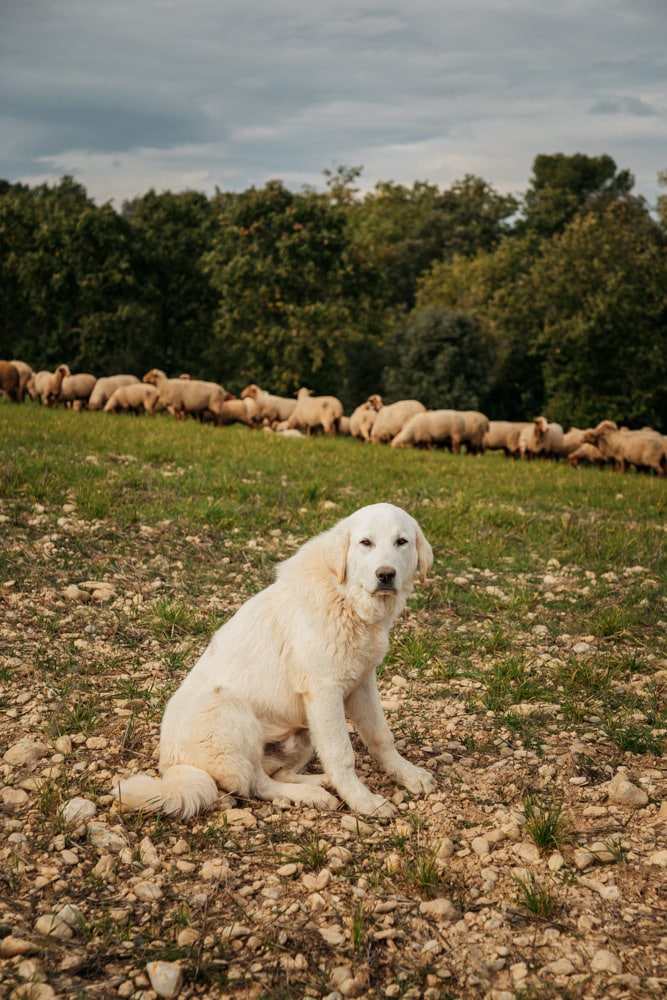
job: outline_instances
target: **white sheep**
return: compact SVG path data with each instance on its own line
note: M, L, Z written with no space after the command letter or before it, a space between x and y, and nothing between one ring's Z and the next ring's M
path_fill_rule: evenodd
M368 397L366 401L355 408L349 419L349 431L352 436L360 440L366 441L370 440L371 430L378 412L383 406L382 398L379 395L375 394Z
M17 370L19 375L19 381L17 393L17 401L22 402L28 389L28 383L33 375L33 371L30 365L20 360L12 359L11 362Z
M155 408L156 412L166 410L178 419L192 416L198 419L212 419L219 427L223 419L223 405L228 395L218 383L186 377L171 379L160 369L152 369L143 376L143 382L155 385L159 394Z
M504 421L490 421L489 426L484 436L484 450L502 450L506 457L518 457L520 453L519 444L520 433L524 429L533 425L528 422Z
M86 405L95 385L97 380L94 375L87 373L77 373L68 375L63 378L58 401L63 403L68 406L79 409Z
M521 457L533 458L537 456L559 459L563 452L564 433L561 424L550 422L543 416L539 416L529 425L521 431L519 439L519 449Z
M382 406L378 411L371 430L370 438L373 443L391 441L402 429L409 419L417 413L425 412L426 408L421 402L412 399L398 401L392 404Z
M585 430L584 441L595 445L607 460L622 472L631 466L640 469L652 469L660 476L667 474L667 443L662 435L649 428L638 430L618 429L616 424L607 420L602 422L595 428Z
M28 384L28 391L33 399L39 399L43 405L52 406L57 406L63 380L65 376L70 374L69 367L65 364L60 364L53 373L45 370L39 371L32 376Z
M577 468L582 463L601 467L605 465L607 461L602 453L594 444L583 442L579 447L571 451L567 456L567 464Z
M114 413L118 412L129 413L137 413L145 412L151 416L154 414L159 394L158 389L152 384L137 382L120 386L115 390L105 404L104 411Z
M88 410L101 411L116 389L124 385L138 384L139 380L136 376L127 374L117 374L117 375L99 377L88 399Z
M298 390L296 407L287 420L287 428L292 429L297 428L309 434L321 429L326 435L336 435L340 420L343 415L343 405L335 396L312 396L312 390L303 387Z
M244 388L240 397L247 402L251 418L258 423L267 423L271 425L289 419L298 404L296 399L271 394L255 384L250 384Z
M464 432L460 439L459 444L465 444L467 451L473 454L479 454L484 452L485 448L485 439L489 426L489 420L487 416L479 411L473 410L467 410L465 411L457 411L462 417L464 421Z
M581 447L584 442L584 430L574 427L570 427L565 433L563 439L562 454L565 458L570 455Z
M466 432L466 420L460 411L442 409L440 410L429 410L415 413L405 424L401 430L391 441L392 448L410 445L425 447L436 446L449 448L452 452L457 453Z

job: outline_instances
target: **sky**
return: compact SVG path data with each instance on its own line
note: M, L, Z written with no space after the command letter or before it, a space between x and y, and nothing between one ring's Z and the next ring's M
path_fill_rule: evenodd
M293 190L325 188L325 172L343 167L363 167L358 186L363 193L388 180L409 186L422 180L445 190L469 173L482 178L498 192L521 196L529 186L535 156L549 153L608 155L635 176L634 192L655 204L658 172L667 170L667 1L659 0L356 0L352 3L323 0L0 0L0 178L33 186L72 175L99 205L110 200L116 207L151 190L243 191L277 179Z

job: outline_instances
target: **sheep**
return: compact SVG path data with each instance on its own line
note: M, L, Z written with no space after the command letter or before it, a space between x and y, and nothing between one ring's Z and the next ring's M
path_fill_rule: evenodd
M152 369L143 376L143 382L155 385L159 394L155 409L159 411L166 410L178 419L189 415L201 419L211 417L219 427L223 419L223 404L228 395L218 383L188 378L169 379L164 372L158 369Z
M490 421L488 428L484 436L484 450L502 450L505 456L516 458L520 455L519 440L521 431L533 425L527 422L500 421Z
M97 380L94 375L87 373L68 374L63 379L58 401L75 408L81 409L86 405Z
M366 441L370 440L370 432L378 412L383 405L382 399L379 395L375 394L368 397L368 399L354 410L349 419L350 434L355 438Z
M577 468L581 463L599 466L600 468L606 464L606 459L600 450L593 444L584 442L579 447L572 451L567 456L567 464Z
M117 388L121 386L140 383L136 376L127 374L118 374L115 375L98 378L88 400L88 409L96 411L102 410L109 399L113 394Z
M250 400L238 399L228 394L228 398L223 401L220 416L220 424L224 426L237 422L245 424L252 427L253 423L251 412Z
M20 360L12 359L11 362L17 370L19 375L19 386L17 396L17 401L21 402L24 400L29 381L33 375L33 371L30 365Z
M20 378L18 370L13 363L4 360L0 362L0 395L4 395L15 402L19 401L18 395L20 388Z
M401 430L391 441L391 447L400 447L408 444L425 447L432 446L448 447L452 452L457 453L466 432L466 425L464 415L458 411L441 409L443 410L426 410L415 413L405 424Z
M563 437L562 455L566 457L578 450L584 442L584 430L574 427L570 427Z
M152 384L137 382L119 386L108 399L104 407L104 411L112 413L120 412L129 413L137 413L145 412L152 416L159 396L158 389Z
M29 381L28 389L33 399L39 398L43 405L52 406L57 406L64 377L70 374L69 367L65 364L60 364L53 373L45 370L35 373Z
M484 452L485 448L485 437L489 427L489 420L487 416L479 411L473 410L467 411L458 411L463 418L464 422L464 431L463 435L460 439L460 444L465 444L467 451L473 454L479 454Z
M297 400L285 397L273 395L262 389L255 384L250 384L244 388L241 394L241 398L247 401L251 418L258 423L267 422L271 425L289 419L297 405Z
M419 401L412 399L408 400L401 400L389 405L384 405L379 409L371 430L370 438L373 443L390 441L399 433L410 418L417 413L422 413L426 411L426 407Z
M324 433L330 435L336 435L339 423L343 415L343 405L335 396L312 396L312 390L303 387L298 390L296 407L287 420L287 427L291 429L298 428L309 434L321 428Z
M561 424L551 423L543 415L535 419L532 424L522 430L519 437L519 448L521 456L531 458L539 455L558 459L562 455L564 434Z
M662 436L651 429L637 430L618 429L617 425L611 421L604 420L597 427L584 431L584 442L596 445L606 460L612 463L617 470L624 471L630 466L640 469L652 469L660 476L667 474L667 444Z

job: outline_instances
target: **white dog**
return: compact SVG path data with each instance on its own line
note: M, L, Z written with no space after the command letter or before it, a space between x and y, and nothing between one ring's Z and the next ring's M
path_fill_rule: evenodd
M247 601L233 617L216 632L206 650L167 705L161 727L159 779L142 773L120 781L113 791L125 807L162 811L186 818L215 803L219 788L243 796L271 800L281 797L333 809L339 801L321 786L330 785L353 811L391 817L396 810L380 795L372 794L355 773L353 750L346 725L347 714L367 747L386 772L413 793L428 793L436 787L431 773L406 761L397 751L380 703L375 672L388 650L390 626L405 607L418 567L422 582L433 561L433 552L416 521L399 507L384 503L363 507L311 541L278 567L276 582ZM315 749L324 773L302 774Z

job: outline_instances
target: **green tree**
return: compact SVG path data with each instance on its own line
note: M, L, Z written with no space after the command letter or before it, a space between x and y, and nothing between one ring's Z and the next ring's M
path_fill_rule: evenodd
M601 199L616 199L630 192L634 184L634 178L628 170L618 171L614 160L608 155L593 157L578 153L573 155L557 154L540 154L533 161L533 174L524 199L523 219L519 226L522 231L532 232L545 237L561 232L580 210Z
M192 191L174 194L170 192L157 194L152 190L142 197L123 204L123 214L131 229L136 255L136 277L142 293L142 301L146 317L143 333L144 351L144 366L159 366L171 374L189 373L196 377L206 377L205 356L210 339L218 298L203 264L203 257L210 249L215 221L214 209L205 195Z
M351 362L356 350L368 349L374 274L346 237L344 211L324 197L309 191L294 195L277 180L260 189L252 189L223 203L206 268L220 299L212 344L206 356L209 365L225 383L239 387L251 380L275 392L290 393L304 383L317 392L333 391L349 399L358 391L358 375Z
M606 203L601 210L578 215L560 236L554 237L543 249L523 290L540 317L535 346L541 362L550 416L562 422L587 425L606 417L631 426L651 425L667 429L667 255L664 231L650 216L642 199L626 197Z
M492 345L479 324L470 314L432 305L414 312L396 327L387 345L384 384L387 399L416 398L430 408L477 409L484 405L491 383L493 367Z

